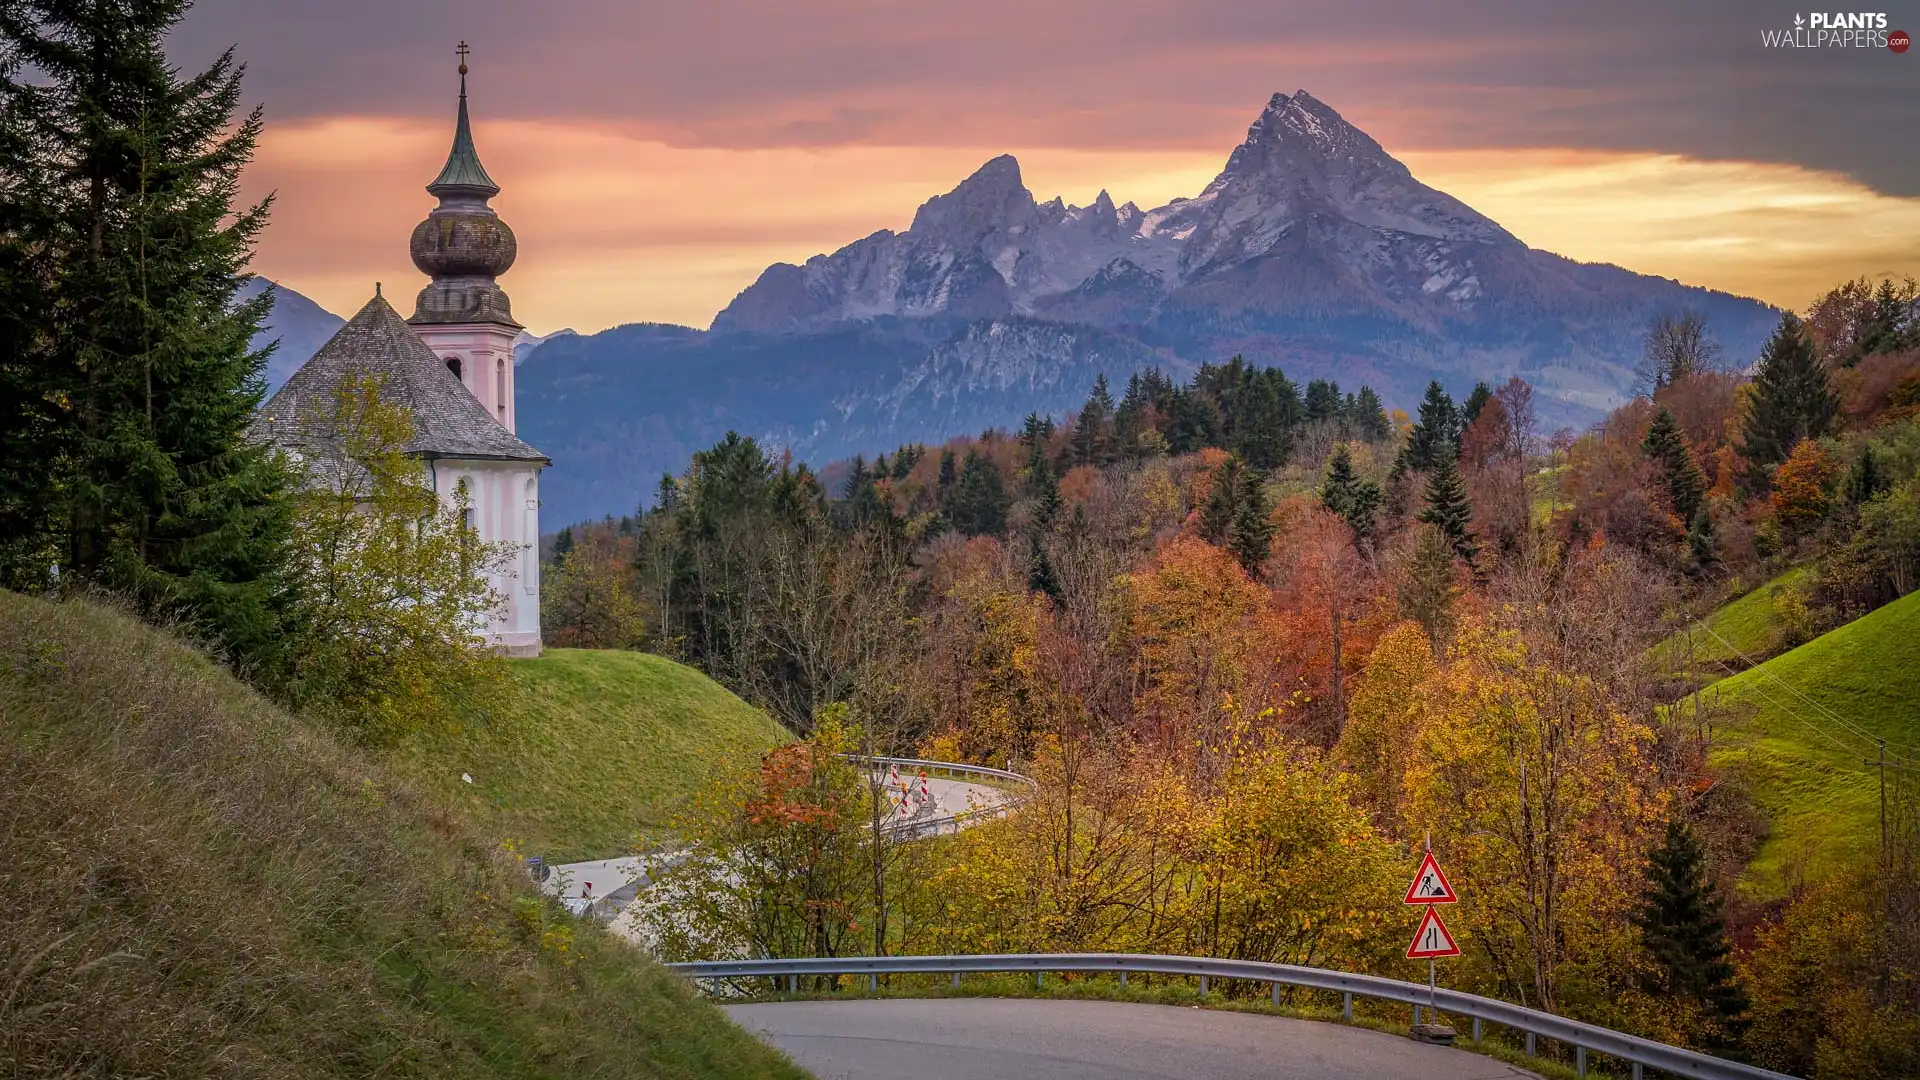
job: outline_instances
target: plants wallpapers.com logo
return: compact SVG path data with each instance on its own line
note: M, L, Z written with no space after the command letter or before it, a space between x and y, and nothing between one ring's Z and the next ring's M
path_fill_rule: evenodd
M1911 47L1911 37L1906 31L1890 28L1887 14L1883 12L1815 12L1806 14L1795 13L1791 28L1762 30L1763 45L1768 48L1880 48L1896 54L1905 53Z

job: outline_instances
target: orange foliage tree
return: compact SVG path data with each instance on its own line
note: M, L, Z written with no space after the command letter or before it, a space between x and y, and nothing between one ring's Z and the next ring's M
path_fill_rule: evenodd
M1838 472L1824 448L1813 441L1802 439L1775 473L1770 503L1783 530L1793 535L1803 535L1819 525L1826 517L1830 501L1829 490Z

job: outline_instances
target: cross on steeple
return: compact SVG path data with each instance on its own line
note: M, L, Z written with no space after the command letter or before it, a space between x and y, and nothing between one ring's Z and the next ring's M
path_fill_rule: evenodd
M464 77L468 72L468 68L466 60L470 53L470 49L467 43L463 39L457 46L456 53L460 57L459 72Z

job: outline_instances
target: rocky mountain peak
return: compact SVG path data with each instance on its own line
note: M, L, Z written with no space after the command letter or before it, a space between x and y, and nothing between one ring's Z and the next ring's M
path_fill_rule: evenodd
M1033 197L1023 184L1017 160L1011 154L1003 154L988 161L948 193L931 198L918 209L910 231L925 238L959 244L971 243L992 232L1024 223L1033 216L1037 208Z

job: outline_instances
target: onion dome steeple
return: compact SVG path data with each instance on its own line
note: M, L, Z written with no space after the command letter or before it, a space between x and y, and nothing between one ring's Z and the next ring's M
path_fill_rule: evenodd
M454 142L445 166L427 189L440 203L413 231L409 248L415 266L434 279L418 296L415 314L409 321L415 325L493 323L519 328L511 315L508 299L494 279L512 266L517 253L516 237L487 202L501 190L481 165L471 133L466 84L468 47L460 42L460 92Z

